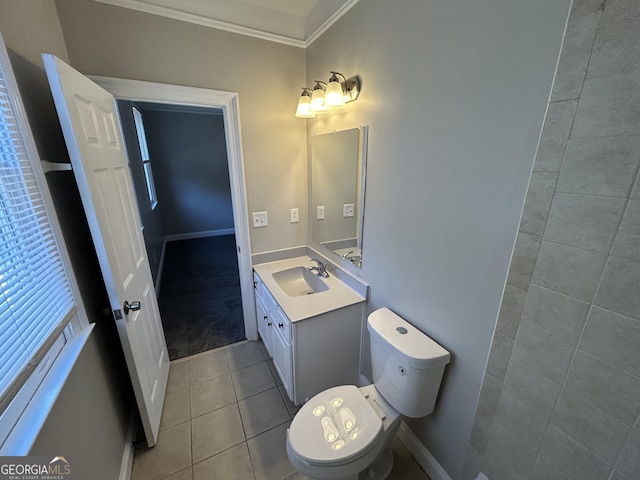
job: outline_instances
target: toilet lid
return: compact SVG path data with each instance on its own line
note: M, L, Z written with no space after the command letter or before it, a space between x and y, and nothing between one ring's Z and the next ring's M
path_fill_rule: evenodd
M307 402L294 417L289 430L289 444L296 454L310 463L318 465L346 463L363 455L375 444L375 440L382 428L382 420L355 386L350 385L331 388L320 393Z

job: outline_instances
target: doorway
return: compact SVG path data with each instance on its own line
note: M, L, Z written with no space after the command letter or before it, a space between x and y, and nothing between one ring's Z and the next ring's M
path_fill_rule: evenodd
M196 88L104 77L90 77L97 83L114 95L117 100L127 100L137 102L161 103L169 105L219 109L222 113L228 161L228 168L232 203L235 238L245 334L248 340L257 340L258 336L255 318L255 306L253 300L253 281L250 251L249 228L246 200L245 181L240 134L240 122L236 93Z
M118 107L142 224L144 237L163 324L170 359L174 360L242 341L245 337L229 175L222 111L218 109L118 100Z

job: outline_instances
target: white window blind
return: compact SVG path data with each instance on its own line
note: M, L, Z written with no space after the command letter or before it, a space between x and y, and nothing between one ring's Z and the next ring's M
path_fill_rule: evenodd
M75 312L73 295L41 192L29 158L27 146L17 118L16 99L11 96L8 86L8 73L4 64L0 64L0 415L4 411L21 387L28 379L38 363L58 337Z

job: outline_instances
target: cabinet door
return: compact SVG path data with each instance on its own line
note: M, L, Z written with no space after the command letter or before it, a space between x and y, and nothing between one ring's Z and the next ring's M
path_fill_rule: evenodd
M282 314L278 311L278 317L276 320L278 328L274 328L272 337L273 343L273 359L274 365L282 381L284 387L290 399L293 401L293 381L292 358L292 350L291 345L284 337L281 330L290 326L288 319L282 319Z
M270 356L273 356L272 335L272 323L269 317L269 313L260 296L256 295L256 317L259 334Z

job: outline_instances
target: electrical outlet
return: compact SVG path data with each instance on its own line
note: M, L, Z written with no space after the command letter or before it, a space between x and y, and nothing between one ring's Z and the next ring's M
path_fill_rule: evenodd
M252 213L253 221L253 227L255 228L262 227L266 227L268 224L268 217L267 212L254 212Z
M291 209L290 210L290 223L298 223L299 221L299 209L297 208L293 208Z
M354 204L344 204L343 207L343 217L353 217L355 208Z
M317 206L317 214L316 216L317 220L323 220L325 217L325 207L323 206Z

